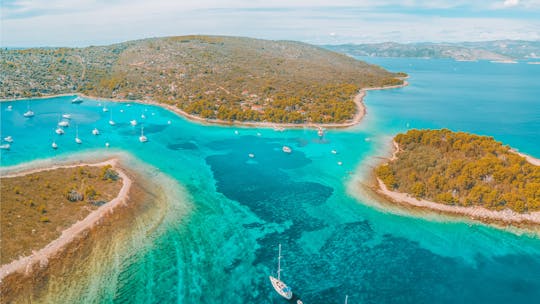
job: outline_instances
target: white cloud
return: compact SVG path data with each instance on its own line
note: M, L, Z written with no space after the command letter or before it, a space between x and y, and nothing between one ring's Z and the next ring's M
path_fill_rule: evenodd
M395 0L366 1L336 0L331 2L320 0L303 1L285 0L266 1L258 0L229 0L225 9L219 0L187 0L183 1L163 0L146 1L140 0L115 0L111 1L97 0L17 0L2 8L2 15L9 18L2 18L0 46L82 46L92 44L105 44L148 37L174 35L201 34L237 35L273 39L292 39L315 43L376 42L393 40L400 42L423 41L450 41L508 39L540 40L540 19L493 18L487 10L484 17L436 16L439 14L419 15L408 13L396 13L397 9L386 9L385 5L399 2ZM433 1L401 0L399 7L418 8L440 9L450 6L463 6L466 1L437 0ZM520 0L519 7L537 6L540 0ZM372 8L375 2L383 7ZM490 5L496 2L481 1ZM502 6L503 1L497 0L498 5ZM504 15L504 9L497 12ZM247 7L255 10L243 10Z
M504 7L513 7L519 5L520 0L505 0L503 4Z

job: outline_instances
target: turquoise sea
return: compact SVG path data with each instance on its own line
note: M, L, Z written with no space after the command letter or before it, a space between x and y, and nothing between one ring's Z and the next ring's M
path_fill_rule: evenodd
M361 124L351 129L327 131L322 141L315 130L302 129L279 132L269 129L214 126L205 126L187 121L164 109L135 103L115 103L86 99L79 105L70 104L72 96L1 103L1 134L15 138L10 151L1 150L1 167L44 158L64 159L72 154L87 151L125 151L178 181L188 193L176 203L189 205L189 212L172 221L164 221L161 227L146 236L149 245L121 257L106 277L91 281L76 298L78 303L288 303L273 291L267 276L276 270L277 245L283 246L283 279L305 303L342 303L348 294L350 303L533 303L540 298L540 239L534 235L501 230L475 223L466 223L434 216L424 219L398 212L386 212L373 204L373 199L353 193L360 176L364 176L378 156L387 154L391 136L408 128L447 128L489 135L535 157L540 157L540 67L536 65L441 60L361 58L391 70L410 73L410 86L399 89L369 92L366 100L367 114ZM53 131L61 113L72 113L71 125L61 137ZM138 141L141 124L150 141L143 144ZM22 117L28 106L37 114L32 118ZM104 104L111 111L115 126L109 126L110 112L101 111ZM83 144L77 145L74 140L77 125ZM294 151L288 155L281 151L283 145L289 145ZM95 126L103 133L94 137L91 132ZM128 124L133 118L139 121L137 128ZM57 151L50 148L53 140L59 145Z

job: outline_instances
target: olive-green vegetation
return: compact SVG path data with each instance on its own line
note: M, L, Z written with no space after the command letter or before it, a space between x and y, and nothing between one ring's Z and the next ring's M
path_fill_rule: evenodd
M510 151L508 147L490 137L474 135L462 132L452 132L446 129L440 130L411 130L404 134L397 135L394 140L398 143L400 150L397 154L397 159L376 168L375 173L389 189L411 194L416 197L450 205L467 206L481 206L494 210L510 209L519 213L540 211L540 167L532 165L522 157Z
M1 233L0 238L0 264L5 264L23 255L28 255L34 250L38 250L61 235L61 231L87 216L92 210L116 197L122 185L121 181L117 173L109 166L98 167L88 166L57 169L20 176L0 179L0 195L1 199L0 218Z
M143 100L151 100L176 106L186 112L203 118L233 121L259 121L301 123L344 122L352 118L357 110L352 98L360 88L364 88L402 84L404 74L391 73L383 69L328 50L302 43L287 41L273 41L244 38L212 36L181 36L140 40L106 46L79 48L54 48L15 50L0 50L0 98L31 97L64 93L80 93L101 97Z

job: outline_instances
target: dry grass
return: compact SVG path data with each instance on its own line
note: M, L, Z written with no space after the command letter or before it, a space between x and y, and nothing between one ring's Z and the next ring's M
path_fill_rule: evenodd
M49 171L44 171L21 176L0 179L0 226L1 230L0 241L0 263L4 264L23 256L31 254L33 250L38 250L60 236L62 231L76 222L83 219L92 211L98 208L97 202L107 202L116 197L122 186L121 178L115 180L103 178L106 171L115 172L108 166L99 167L85 166L71 168L62 168ZM74 190L84 195L83 200L74 202L69 201L67 194L70 190Z

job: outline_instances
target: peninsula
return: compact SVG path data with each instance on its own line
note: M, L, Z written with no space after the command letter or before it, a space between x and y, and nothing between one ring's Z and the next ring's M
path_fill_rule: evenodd
M491 137L480 136L461 132L453 132L447 129L440 130L411 130L404 134L399 134L393 139L396 150L388 162L380 165L374 170L377 180L377 192L395 202L445 213L463 215L486 222L523 225L540 225L540 167Z
M286 123L299 124L344 123L353 121L361 110L354 98L361 89L399 86L404 84L405 73L391 73L377 66L356 60L348 56L303 43L288 41L276 41L220 36L181 36L140 40L105 46L95 46L83 48L42 48L15 50L1 50L0 98L8 99L47 96L62 94L82 94L95 97L153 102L174 108L195 118L211 121Z
M25 268L41 259L45 259L70 242L79 232L89 228L100 216L113 208L119 202L125 201L130 187L131 181L123 172L116 168L114 160L94 164L72 165L34 170L1 177L1 188L2 206L0 214L2 231L1 240L1 268L0 279L11 273Z

